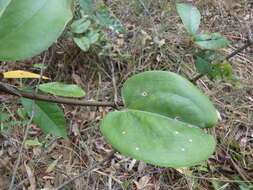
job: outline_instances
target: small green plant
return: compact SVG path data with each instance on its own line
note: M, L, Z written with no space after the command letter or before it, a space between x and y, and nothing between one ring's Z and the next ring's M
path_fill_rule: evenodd
M176 6L178 12L182 20L184 26L186 30L189 35L192 42L200 49L193 52L193 54L196 58L195 65L198 72L202 75L207 75L210 80L213 80L219 78L225 80L230 80L235 83L237 80L233 73L231 65L227 62L226 58L217 52L218 49L226 47L230 42L219 33L206 34L198 33L201 20L201 15L199 11L196 7L191 4L185 3L177 3Z

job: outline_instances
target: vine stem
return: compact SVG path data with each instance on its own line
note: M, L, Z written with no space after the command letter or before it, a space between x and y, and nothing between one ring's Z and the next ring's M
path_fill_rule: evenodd
M73 182L81 177L85 176L88 173L94 169L99 166L101 166L106 162L111 160L112 158L113 160L114 155L116 152L114 149L105 159L93 165L89 168L80 174L70 179L59 186L53 189L54 190L60 190L62 189L69 184Z
M225 58L221 59L215 60L213 64L216 64L227 60L228 62L228 60L244 50L249 47L253 45L253 41L249 40L246 44L232 52L232 53L226 56ZM197 81L204 76L204 74L200 74L198 75L192 79L190 79L191 82L195 84L196 84Z
M35 100L39 100L44 101L56 103L73 105L86 106L95 106L108 107L112 107L123 106L123 103L117 103L117 105L113 102L106 102L90 101L86 101L77 99L69 98L56 97L48 95L43 95L20 90L5 83L0 82L0 91L7 93L12 95L21 97Z

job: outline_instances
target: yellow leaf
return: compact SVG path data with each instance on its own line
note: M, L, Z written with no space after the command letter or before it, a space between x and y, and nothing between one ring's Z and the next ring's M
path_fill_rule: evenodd
M4 78L40 78L49 80L49 78L44 76L42 76L38 74L32 73L27 71L21 70L16 70L14 71L4 72L3 74Z

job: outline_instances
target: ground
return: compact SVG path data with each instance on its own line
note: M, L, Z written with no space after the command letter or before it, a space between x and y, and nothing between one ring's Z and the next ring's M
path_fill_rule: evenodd
M113 101L120 100L120 89L124 81L132 75L149 70L162 70L176 72L190 79L197 75L193 62L193 57L191 53L194 47L189 40L173 4L174 1L162 0L153 1L145 0L135 0L123 1L107 1L108 5L118 17L128 30L125 35L113 36L114 51L118 56L110 57L97 55L97 49L92 49L88 52L82 52L65 33L53 46L39 56L23 61L1 63L0 72L18 69L22 69L33 72L39 72L31 66L39 62L43 62L48 66L44 74L54 81L79 84L87 93L86 100ZM239 84L235 86L229 82L219 80L211 81L206 77L201 78L196 84L208 96L220 113L222 119L216 127L207 131L214 135L217 141L216 153L207 161L201 165L189 168L177 169L157 167L137 161L118 153L108 162L104 165L97 167L86 175L70 184L64 189L106 189L110 190L133 189L159 190L178 189L214 190L223 189L250 189L253 179L253 48L251 47L233 57L229 62L233 68L235 76L239 79ZM72 177L79 174L96 163L104 159L113 148L104 141L99 128L100 121L105 114L114 109L60 105L63 109L68 122L68 131L69 141L46 134L31 123L27 139L43 141L43 146L25 146L21 156L21 162L16 177L17 189L51 189L61 184ZM219 0L189 1L193 3L200 9L202 16L201 31L210 32L219 32L230 41L230 45L219 52L226 56L239 47L246 43L247 39L253 38L253 15L252 11L253 5L251 1ZM17 123L8 127L0 137L0 189L5 189L10 182L14 166L19 156L18 152L22 143L24 134L24 125ZM12 114L11 121L16 122L21 120L16 111L20 107L19 100L6 94L0 94L2 103L0 112L8 112ZM4 81L20 87L37 85L37 80L5 80Z

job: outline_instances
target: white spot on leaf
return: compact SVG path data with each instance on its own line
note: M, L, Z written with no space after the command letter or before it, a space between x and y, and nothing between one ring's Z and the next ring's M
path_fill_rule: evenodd
M124 132L123 130L122 134L126 134L125 130Z
M184 147L183 149L182 147L181 151L185 151Z
M175 134L179 134L178 130L177 132L176 130Z
M134 149L138 151L138 150L141 148L137 147Z
M145 91L141 93L141 96L148 96L147 91L146 93Z
M189 138L189 142L192 142L194 140L190 139Z

